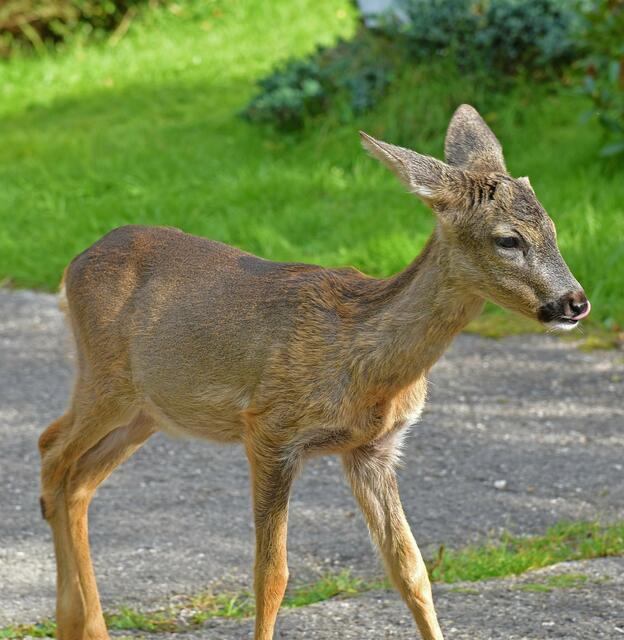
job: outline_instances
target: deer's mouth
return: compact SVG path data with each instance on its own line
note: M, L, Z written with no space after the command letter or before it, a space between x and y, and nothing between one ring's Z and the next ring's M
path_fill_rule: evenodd
M585 318L589 315L591 308L589 301L585 298L584 302L578 306L570 305L568 300L554 302L543 305L538 311L538 318L547 328L565 331L573 329L579 324L579 321ZM573 313L565 313L570 310Z

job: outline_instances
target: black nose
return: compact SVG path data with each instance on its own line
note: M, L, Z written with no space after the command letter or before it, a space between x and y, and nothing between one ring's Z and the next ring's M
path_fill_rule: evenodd
M577 292L570 294L564 302L564 315L573 319L580 319L586 317L589 313L591 306L584 292L582 291L577 291Z

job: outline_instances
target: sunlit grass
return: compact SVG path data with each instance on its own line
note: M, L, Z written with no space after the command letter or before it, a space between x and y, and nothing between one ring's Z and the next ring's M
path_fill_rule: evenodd
M118 46L71 47L55 56L14 60L0 68L0 283L54 290L68 260L111 228L128 223L162 224L228 242L268 258L355 266L377 277L399 271L418 253L431 229L433 216L360 149L356 131L361 128L392 141L441 157L445 127L456 105L469 101L482 111L502 140L512 173L530 176L535 189L557 223L562 251L593 302L592 318L610 327L624 323L624 301L620 275L624 261L624 184L619 167L596 159L601 142L599 130L577 122L586 104L566 88L531 87L523 83L499 96L468 79L455 77L438 65L405 71L377 110L346 124L331 116L314 122L301 136L284 136L250 126L235 115L254 92L254 82L278 60L312 50L315 44L351 34L356 26L350 1L294 0L258 4L247 0L195 0L144 12Z
M562 562L620 555L624 554L624 523L620 522L606 527L595 523L573 522L558 524L548 529L544 535L527 537L507 535L500 541L468 547L463 549L446 551L442 549L437 560L431 564L431 576L433 580L451 583L461 581L475 581L521 574L527 571L541 568Z

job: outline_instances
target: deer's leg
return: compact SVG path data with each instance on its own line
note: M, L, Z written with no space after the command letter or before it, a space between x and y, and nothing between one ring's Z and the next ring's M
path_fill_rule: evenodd
M256 533L256 548L254 578L254 585L256 604L255 640L272 640L278 611L284 595L288 579L287 554L287 524L289 496L294 475L293 465L285 462L280 453L254 442L247 450L251 470L254 517Z
M433 603L430 582L425 564L406 519L399 496L394 465L394 444L390 441L380 444L374 444L360 448L343 455L344 466L355 496L364 514L372 537L380 550L390 578L411 610L424 640L442 640L443 636L438 623Z
M153 425L150 419L140 413L130 424L110 430L97 444L86 451L61 474L49 459L54 450L42 445L43 467L50 475L63 478L50 494L50 486L42 499L42 510L52 529L57 563L57 639L62 640L100 640L108 638L102 613L89 551L87 510L95 489L117 466L131 455L153 432ZM59 451L56 464L63 464L63 455Z

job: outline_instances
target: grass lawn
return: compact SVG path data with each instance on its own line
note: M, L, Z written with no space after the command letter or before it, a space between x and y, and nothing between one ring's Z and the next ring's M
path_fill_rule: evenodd
M68 260L113 227L128 223L163 224L228 242L268 258L354 266L378 276L402 269L418 252L431 228L431 215L386 172L360 150L357 129L441 157L445 127L454 108L466 100L480 109L502 140L513 175L530 175L534 188L558 225L561 250L593 302L595 322L624 324L624 297L621 284L624 256L624 187L621 166L596 159L601 142L599 129L578 123L586 104L568 88L530 87L523 83L502 95L492 95L477 84L436 67L406 70L376 111L344 124L331 117L320 120L298 137L280 135L248 125L236 115L254 92L254 82L277 61L312 50L315 44L351 34L356 22L348 0L283 0L262 4L251 0L197 0L148 11L134 22L128 35L115 46L73 47L63 53L0 64L0 279L14 286L54 289Z

